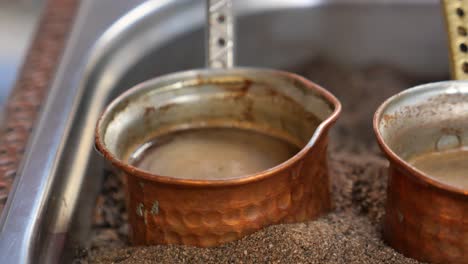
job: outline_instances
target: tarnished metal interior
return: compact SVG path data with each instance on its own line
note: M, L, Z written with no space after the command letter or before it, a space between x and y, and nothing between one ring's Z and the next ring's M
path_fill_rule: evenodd
M81 5L77 19L46 103L38 123L2 218L0 251L6 263L31 262L56 263L75 255L74 250L87 242L95 196L99 191L103 165L94 150L94 130L98 117L105 105L118 95L139 82L164 74L194 68L201 68L204 64L204 6L202 1L186 0L142 1L106 0L100 1L84 0ZM438 0L350 1L258 1L238 0L235 6L238 17L238 64L284 69L300 64L309 58L321 56L345 65L358 67L376 62L383 62L396 66L406 72L423 76L446 76L448 65L443 21Z
M301 148L312 140L314 133L321 122L330 116L335 109L332 103L312 89L292 78L288 78L289 74L266 70L243 68L224 71L194 71L171 75L145 83L143 89L135 89L111 105L102 122L99 133L103 137L103 141L108 150L119 159L127 162L130 155L135 152L136 147L160 135L185 129L216 127L234 127L261 132L272 136L281 138Z
M436 151L441 151L468 145L468 124L463 121L468 119L468 86L466 81L460 81L458 82L445 82L423 85L409 91L405 91L390 99L386 105L384 105L377 117L379 124L379 129L384 141L392 151L403 159L419 154Z

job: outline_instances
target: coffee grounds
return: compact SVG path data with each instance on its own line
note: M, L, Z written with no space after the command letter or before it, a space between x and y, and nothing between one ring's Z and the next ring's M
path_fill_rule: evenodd
M381 221L384 213L387 162L377 148L372 130L372 116L378 105L390 96L422 81L410 77L389 66L381 65L355 70L348 69L324 60L315 60L298 68L296 72L303 75L326 88L338 97L343 105L343 111L339 121L331 131L330 160L329 164L332 187L333 211L317 220L303 223L274 225L263 229L242 239L214 248L200 248L184 246L166 246L132 247L128 245L127 234L128 230L122 179L111 173L106 173L103 188L97 202L92 236L89 249L85 250L76 261L83 263L419 263L398 253L384 243L381 236Z

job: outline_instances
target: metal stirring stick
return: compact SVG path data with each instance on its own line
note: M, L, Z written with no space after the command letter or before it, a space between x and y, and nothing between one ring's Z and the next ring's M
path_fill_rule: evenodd
M207 37L206 43L207 47L206 46L207 53L206 60L207 67L212 68L231 68L234 64L234 24L235 26L234 16L232 10L232 4L231 0L207 0L206 38Z
M468 23L464 20L468 19L468 1L452 0L443 0L443 4L448 37L449 41L451 70L452 78L456 80L464 80L468 79Z

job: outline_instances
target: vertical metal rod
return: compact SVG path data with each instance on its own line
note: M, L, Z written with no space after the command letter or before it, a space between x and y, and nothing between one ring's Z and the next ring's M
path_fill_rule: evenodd
M206 0L207 5L206 34L206 53L207 51L206 60L207 67L212 68L231 68L234 64L234 47L235 49L234 29L235 21L232 10L232 4L231 0Z
M454 0L442 0L444 12L449 43L451 68L452 78L458 80L468 80L468 1Z

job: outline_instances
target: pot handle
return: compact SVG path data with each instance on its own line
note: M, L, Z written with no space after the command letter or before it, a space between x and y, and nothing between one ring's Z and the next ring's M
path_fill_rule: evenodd
M450 0L442 0L443 4L446 27L449 42L451 71L452 78L456 80L468 80L468 23L465 22L468 17L468 1Z
M206 20L206 63L208 68L231 68L234 64L234 31L235 19L232 10L232 0L206 0L207 5L206 6L207 15Z

